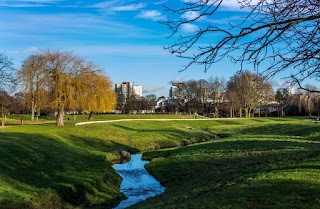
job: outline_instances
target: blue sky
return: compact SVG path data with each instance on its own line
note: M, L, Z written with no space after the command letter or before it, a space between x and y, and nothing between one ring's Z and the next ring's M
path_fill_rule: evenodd
M116 0L107 1L99 0L86 1L82 0L0 0L0 51L12 58L16 67L20 67L23 59L35 52L46 49L72 51L76 54L87 58L102 67L114 83L125 81L132 81L143 86L144 95L154 93L158 96L167 96L170 86L169 82L175 80L206 79L212 76L223 76L228 78L240 68L227 61L219 63L205 74L202 66L195 66L183 72L178 72L187 61L175 57L162 49L174 41L169 39L170 31L162 25L157 22L167 19L169 15L164 9L162 3L174 8L184 0L156 0L152 1ZM223 6L223 10L212 20L219 24L227 23L227 17L236 19L242 14L235 0L226 0ZM183 33L189 33L197 28L193 25L186 25L183 29ZM195 14L189 13L184 15L186 18Z

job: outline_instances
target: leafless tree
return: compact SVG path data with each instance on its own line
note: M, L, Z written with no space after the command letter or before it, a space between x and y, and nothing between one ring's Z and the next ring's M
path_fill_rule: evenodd
M290 96L288 92L289 91L285 91L282 89L278 89L275 95L275 99L278 104L278 111L279 109L278 115L282 117L285 116L284 108L286 108L289 104L290 100Z
M7 98L10 96L7 94L7 90L8 90L12 87L13 87L14 80L13 75L14 67L13 69L13 64L10 59L6 56L4 54L0 53L0 99L2 122L2 133L4 130L5 120L5 116L8 103Z
M264 78L255 74L246 71L239 74L235 74L229 81L227 85L228 91L237 93L237 98L240 99L241 106L245 112L245 117L251 117L251 113L261 104L267 102L267 100L273 92L271 84ZM240 115L241 117L241 112Z
M219 117L219 106L224 102L224 98L226 89L226 82L224 78L216 76L217 77L212 77L208 79L209 85L209 91L210 97L212 100L212 102L214 110L214 117Z
M205 101L207 97L206 95L207 93L207 86L206 88L207 83L206 81L201 79L202 80L196 81L198 80L189 80L178 86L178 90L177 95L178 99L183 100L185 103L186 111L190 113L197 113L201 112L203 113L204 106L203 106Z
M318 96L317 92L316 94L317 89L316 86L309 84L307 84L304 88L312 91L308 91L303 94L303 100L305 107L305 108L309 115L310 118L312 113L315 109L316 103L316 101L315 101Z
M302 89L301 83L308 78L320 79L320 0L236 0L244 13L243 17L235 18L229 17L229 24L222 24L216 21L216 18L221 18L218 13L223 9L224 5L231 1L223 0L184 0L178 8L170 8L165 6L166 10L172 14L172 18L163 22L172 32L171 38L175 41L165 49L179 57L189 59L187 64L182 70L186 69L192 65L196 64L203 65L205 72L214 64L227 58L236 63L240 63L242 71L250 63L258 73L268 77L271 77L280 72L287 71L286 79L293 84L298 84ZM191 25L198 30L192 33L184 33L183 28Z
M225 93L225 101L226 107L229 111L230 117L232 118L236 117L236 113L238 109L239 111L239 117L241 117L241 105L239 96L236 91L232 90L227 90Z
M13 73L14 71L13 64L11 60L6 56L4 54L0 53L0 90L8 90L12 85L14 81Z
M46 62L45 57L41 55L31 55L23 61L22 67L17 73L17 79L21 85L23 89L25 102L30 105L31 109L31 120L34 121L35 113L36 111L38 116L40 116L40 109L44 107L47 102L46 99L48 97L46 89L46 80L48 76L47 71L46 73L44 69Z

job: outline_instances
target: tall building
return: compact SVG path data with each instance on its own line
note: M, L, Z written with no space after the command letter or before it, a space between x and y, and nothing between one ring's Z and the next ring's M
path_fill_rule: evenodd
M133 94L135 95L142 96L142 85L133 85Z
M142 96L142 86L140 85L134 85L134 83L132 82L123 82L121 83L115 84L115 91L118 95L119 98L125 99L132 95Z
M178 89L181 89L183 87L184 83L182 82L173 82L169 92L169 97L172 98L176 99L178 96L180 90Z
M279 91L283 94L294 95L295 93L295 88L290 86L283 88L279 88L278 91Z

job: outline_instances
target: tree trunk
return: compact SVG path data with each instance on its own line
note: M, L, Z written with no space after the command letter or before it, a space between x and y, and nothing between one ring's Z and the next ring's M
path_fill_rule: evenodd
M244 108L245 113L245 117L248 118L248 108Z
M33 100L32 99L32 103L31 107L32 105L31 112L31 121L34 121L35 115L35 105Z
M1 113L2 119L2 132L3 134L5 130L4 127L5 129L4 116L4 109L2 105L2 110L1 111L2 115Z
M37 115L36 118L37 122L39 122L40 112L40 107L37 111Z
M217 106L215 108L215 118L219 118L219 110Z
M233 118L233 109L231 107L230 112L230 118Z
M4 129L5 125L4 120L2 117L2 133L4 133Z
M242 118L242 108L239 108L239 117Z
M93 112L91 111L89 115L88 120L94 119L93 118Z
M57 126L64 126L64 106L61 106L58 111L57 121L56 122Z

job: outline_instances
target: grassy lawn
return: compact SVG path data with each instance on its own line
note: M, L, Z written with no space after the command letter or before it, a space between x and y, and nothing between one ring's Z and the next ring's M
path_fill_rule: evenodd
M244 121L219 121L219 125L209 126L210 131L226 136L225 138L186 147L145 153L144 157L153 161L146 166L148 170L168 188L164 194L137 205L131 208L320 208L320 124L289 119L284 121L269 119L253 119Z
M133 152L146 152L145 157L153 160L147 167L167 188L167 193L151 199L135 208L213 208L242 208L259 207L272 208L286 206L288 200L295 207L315 208L320 205L320 179L319 167L320 129L318 124L298 119L278 119L274 118L206 121L137 121L96 124L74 127L75 121L67 119L65 127L55 127L53 118L46 118L36 123L30 122L26 117L24 126L18 125L20 116L7 120L10 127L6 128L6 132L0 135L0 208L72 208L79 207L110 208L118 203L123 197L119 192L120 178L111 167L112 163L119 158L118 150L124 149ZM112 120L126 118L188 118L180 115L98 115L93 120ZM209 132L224 138L208 142L212 137ZM76 122L85 121L87 116L78 116Z
M0 133L0 208L59 208L66 207L73 208L74 206L85 207L109 208L117 204L123 197L119 192L120 178L111 167L113 161L119 158L118 151L123 149L134 153L144 151L177 146L209 140L208 134L201 130L188 130L185 125L166 122L135 121L107 124L96 124L75 127L73 120L65 120L65 127L55 127L53 118L42 119L38 123L29 121L26 117L24 125L18 125L21 116L16 116L8 119L9 127L6 127L5 133ZM103 115L95 117L100 120L127 118L138 118L138 116L112 115ZM171 115L161 116L157 115L161 118L171 118L180 117ZM86 120L83 116L77 118L77 122ZM151 114L148 118L155 118Z

